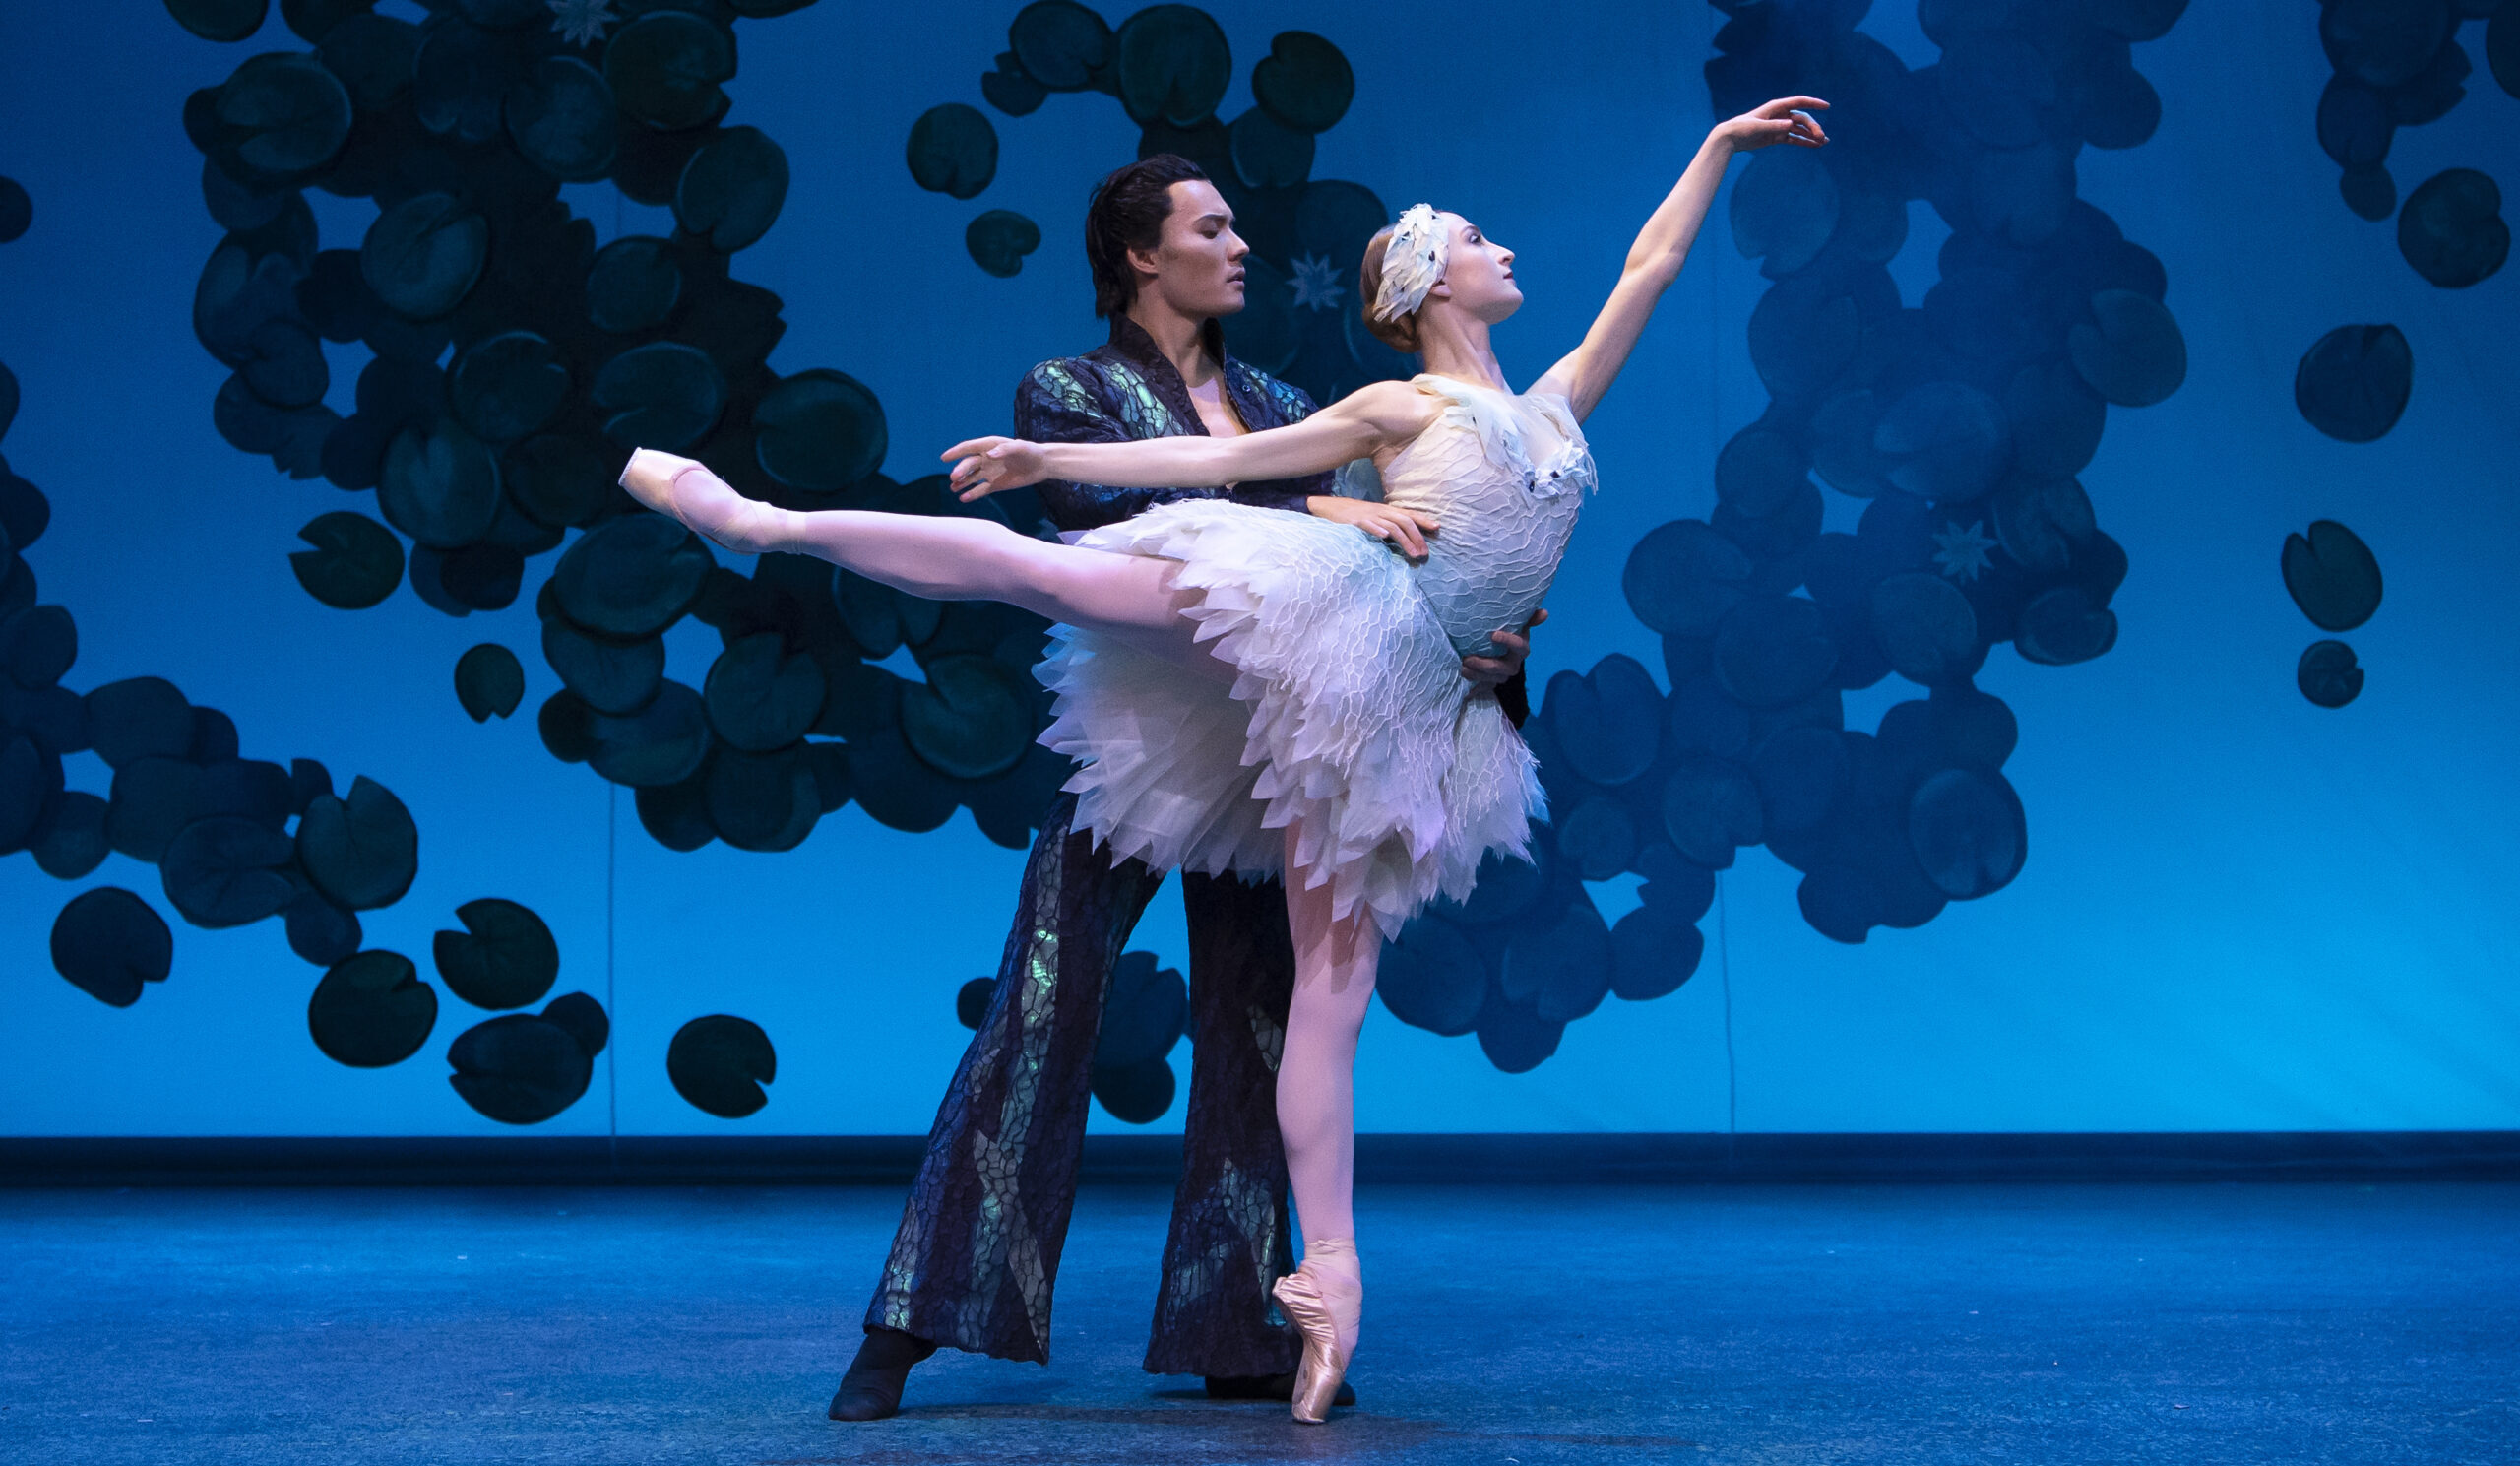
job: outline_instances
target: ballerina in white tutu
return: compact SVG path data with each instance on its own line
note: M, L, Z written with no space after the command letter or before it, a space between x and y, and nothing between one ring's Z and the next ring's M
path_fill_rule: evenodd
M1461 677L1463 656L1489 653L1493 628L1526 625L1545 596L1595 470L1580 426L1624 364L1660 297L1675 279L1732 154L1781 142L1822 147L1818 98L1785 97L1717 126L1638 236L1615 287L1581 344L1519 396L1509 389L1488 337L1521 303L1511 252L1461 216L1416 205L1366 246L1359 291L1371 329L1398 350L1423 353L1420 376L1366 386L1295 425L1241 435L1068 445L978 437L945 452L965 499L1048 479L1166 488L1292 478L1369 459L1389 507L1405 511L1422 538L1388 520L1375 530L1210 498L1166 504L1064 545L1031 540L989 522L852 511L791 512L743 498L698 463L644 449L622 478L636 497L732 549L810 553L925 599L1000 599L1055 619L1058 647L1040 673L1055 693L1056 717L1043 741L1079 760L1079 817L1114 855L1155 867L1285 875L1298 972L1278 1076L1279 1115L1306 1257L1277 1292L1305 1340L1292 1406L1297 1420L1323 1420L1355 1344L1362 1301L1352 1209L1354 1055L1382 942L1437 894L1464 898L1488 851L1522 855L1543 802L1535 763L1489 691Z

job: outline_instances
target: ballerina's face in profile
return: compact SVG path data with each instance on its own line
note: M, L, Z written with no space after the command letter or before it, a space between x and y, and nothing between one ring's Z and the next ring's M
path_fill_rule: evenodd
M1447 231L1448 250L1443 263L1444 275L1427 292L1427 301L1443 300L1470 317L1492 326L1511 316L1524 300L1512 268L1515 252L1492 240L1477 225L1455 212L1437 211L1436 216Z

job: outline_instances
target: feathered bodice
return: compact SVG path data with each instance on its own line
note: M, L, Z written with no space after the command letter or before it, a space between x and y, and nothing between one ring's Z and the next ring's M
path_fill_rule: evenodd
M1460 655L1491 655L1493 631L1523 626L1544 598L1565 549L1585 491L1596 485L1597 474L1585 438L1564 396L1516 395L1435 374L1420 374L1413 384L1446 402L1438 420L1395 456L1381 473L1382 499L1389 505L1431 515L1442 527L1429 541L1429 556L1414 568L1418 588Z

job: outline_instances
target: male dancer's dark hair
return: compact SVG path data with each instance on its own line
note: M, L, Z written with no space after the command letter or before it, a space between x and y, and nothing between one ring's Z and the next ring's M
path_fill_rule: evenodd
M1155 249L1171 209L1170 185L1210 177L1198 164L1169 153L1154 155L1112 171L1096 185L1090 197L1085 223L1086 250L1095 289L1097 317L1107 318L1124 313L1137 297L1138 282L1126 252Z

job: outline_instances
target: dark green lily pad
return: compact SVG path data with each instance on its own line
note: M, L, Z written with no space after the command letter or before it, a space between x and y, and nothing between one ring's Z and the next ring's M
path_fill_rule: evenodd
M1555 921L1516 931L1507 941L1498 977L1498 990L1508 1003L1531 1007L1544 1022L1565 1023L1589 1014L1608 992L1612 965L1608 929L1587 896L1578 896Z
M1329 260L1331 281L1343 284L1355 281L1365 245L1374 233L1392 221L1392 214L1372 191L1349 180L1325 179L1306 183L1296 202L1293 239L1298 253Z
M1746 769L1729 760L1699 755L1681 759L1665 784L1661 802L1664 830L1679 854L1693 863L1715 870L1730 867L1736 848L1760 843L1765 838L1764 809L1757 783Z
M926 682L904 687L900 713L902 733L912 750L931 767L951 778L983 779L1007 771L1022 758L1035 731L1031 697L1020 672L986 656L936 657L925 666Z
M508 95L527 80L527 56L514 42L460 20L440 19L427 30L413 64L412 100L415 118L425 130L473 146L489 142L501 133Z
M285 937L292 952L309 963L328 968L348 959L357 952L362 940L361 924L355 915L335 906L311 888L301 892L291 901L284 914Z
M956 1001L957 1020L966 1028L976 1031L984 1021L987 1010L997 991L997 980L988 976L970 980L958 989Z
M1264 109L1255 107L1239 116L1228 128L1229 144L1235 174L1246 184L1255 188L1289 188L1304 183L1314 162L1316 146L1313 134L1290 128Z
M1553 1054L1562 1039L1564 1025L1545 1021L1528 1009L1495 1000L1482 1012L1478 1030L1481 1051L1499 1071L1510 1074L1526 1073Z
M981 75L980 90L984 99L992 106L1010 115L1028 115L1039 108L1048 96L1048 90L1024 72L1012 51L999 54L998 69Z
M1772 396L1792 399L1817 393L1830 384L1853 360L1862 338L1862 316L1857 301L1823 272L1784 280L1764 293L1750 314L1747 343L1753 368ZM1843 489L1848 486L1823 458L1818 464L1822 474Z
M215 115L225 130L223 152L256 174L275 179L299 178L318 170L340 151L353 123L353 106L345 86L311 54L277 52L248 58L218 91Z
M669 1043L666 1064L668 1078L679 1095L696 1108L723 1118L740 1118L759 1111L769 1099L761 1086L776 1080L776 1053L768 1036L759 1026L743 1018L721 1014L696 1018L683 1025Z
M959 805L958 789L912 752L898 726L889 724L850 735L848 743L854 797L869 816L889 827L911 833L923 833L943 826Z
M1873 591L1869 604L1874 636L1898 674L1923 685L1931 686L1972 674L1984 659L1975 612L1963 592L1940 575L1909 571L1885 578Z
M261 27L268 13L268 0L166 0L166 8L175 21L190 32L205 39L225 43L240 41L249 37Z
M605 46L604 75L623 113L655 129L672 131L700 127L722 116L730 102L720 85L736 74L736 52L733 34L691 13L659 9L643 15L612 34Z
M2505 6L2495 10L2488 24L2485 46L2490 70L2500 88L2511 96L2520 97L2520 10Z
M502 480L510 500L525 514L539 524L555 528L590 525L601 512L614 493L616 470L604 456L577 437L546 433L509 448L501 459Z
M537 713L537 733L549 752L564 763L586 762L599 747L596 733L596 714L577 694L564 688L544 701Z
M778 144L756 128L742 125L718 133L690 159L678 182L673 208L678 226L722 252L733 254L761 238L777 220L789 188L789 169L787 157Z
M143 758L182 759L191 749L193 731L192 709L175 686L159 677L138 677L105 684L85 694L92 747L107 765L118 770Z
M1588 674L1560 671L1549 682L1542 710L1558 746L1577 774L1594 784L1608 786L1623 784L1643 773L1656 757L1663 712L1662 696L1645 668L1627 656L1615 654L1601 661Z
M705 775L705 805L710 825L731 848L772 854L795 848L811 833L823 810L812 765L799 745L763 753L719 749L711 758Z
M381 949L360 952L331 968L315 988L308 1006L308 1027L315 1044L326 1056L349 1067L376 1068L402 1062L419 1050L434 1027L438 1005L436 991L418 979L414 963L401 954Z
M1009 29L1009 44L1024 73L1050 91L1073 92L1092 86L1095 75L1110 63L1112 34L1102 15L1073 0L1037 0L1018 13Z
M485 723L490 717L508 718L520 707L526 686L523 668L512 650L495 643L483 643L469 649L459 658L455 670L455 683L460 701L468 716L477 723Z
M0 439L4 439L17 414L21 402L21 387L15 375L4 365L0 365Z
M490 234L487 221L446 193L426 193L405 200L384 211L368 228L360 252L361 275L383 305L403 317L417 321L445 316L459 306L478 279L487 255Z
M294 854L290 838L261 821L234 815L219 815L189 823L170 840L159 861L165 896L181 915L194 925L216 929L249 924L283 912L294 898L298 889L284 872Z
M546 1004L540 1016L543 1020L568 1032L590 1058L599 1055L608 1044L610 1022L600 1003L588 993L578 991L562 995Z
M662 325L671 314L681 295L682 276L664 240L647 236L625 236L607 245L596 255L588 281L588 308L591 321L601 330L618 333L645 331Z
M1169 1111L1177 1090L1177 1080L1167 1060L1158 1059L1135 1065L1094 1066L1089 1085L1092 1095L1113 1117L1130 1124L1151 1124Z
M2332 709L2344 707L2358 697L2363 686L2364 670L2357 665L2357 657L2350 645L2337 640L2321 640L2306 648L2297 666L2297 684L2304 697L2316 706Z
M1255 100L1280 123L1298 132L1313 134L1328 130L1344 116L1354 96L1355 82L1352 67L1337 46L1322 36L1304 32L1283 32L1272 39L1271 54L1255 66L1250 80Z
M2393 324L2342 326L2325 334L2304 353L2294 381L2297 406L2306 421L2326 435L2347 442L2371 442L2386 434L2398 421L2412 394L2412 350L2404 334Z
M720 368L706 352L678 342L656 342L624 351L604 364L595 380L592 397L604 415L603 427L608 439L625 448L649 447L671 452L688 448L705 438L718 421L725 405L726 385Z
M600 72L576 57L546 56L536 63L524 84L509 90L505 99L505 122L519 152L536 166L563 181L584 182L604 178L611 170L616 154L617 119L611 91Z
M1885 902L1878 882L1871 874L1849 863L1826 863L1805 875L1797 890L1798 905L1807 924L1825 937L1848 944L1864 943L1870 926L1881 923Z
M685 685L667 679L645 708L626 718L590 713L593 747L586 759L598 775L611 782L640 789L678 784L698 770L711 749L711 732L702 695Z
M1818 605L1802 598L1771 596L1748 599L1732 608L1718 625L1714 640L1712 669L1718 681L1734 699L1749 708L1779 708L1795 703L1827 685L1839 658Z
M141 897L121 887L101 887L82 893L64 906L50 929L50 955L57 972L82 990L113 1007L129 1007L137 1001L146 983L162 982L172 969L172 934L164 922Z
M1478 947L1457 925L1429 913L1413 921L1396 939L1383 947L1375 988L1385 1006L1403 1022L1449 1038L1473 1032L1487 995L1488 974Z
M1160 4L1137 11L1117 31L1112 48L1119 98L1131 119L1143 126L1160 122L1185 128L1212 116L1231 81L1232 67L1229 45L1219 24L1205 12L1184 4Z
M1910 798L1907 823L1911 847L1927 879L1954 900L1977 899L2000 889L2017 875L2026 858L2026 817L2016 793L2000 774L1983 770L1947 769L1928 776Z
M439 975L450 992L473 1006L494 1010L524 1007L539 1000L555 983L560 963L560 951L546 924L529 908L503 898L484 898L466 903L456 911L465 931L439 930L433 938L433 956Z
M2183 381L2188 361L2183 337L2172 316L2158 301L2128 289L2106 289L2093 294L2090 304L2097 323L2076 324L2068 334L2068 350L2074 368L2101 398L2119 407L2144 407L2167 399Z
M521 588L524 565L523 553L507 545L482 542L442 553L424 548L414 551L414 590L425 590L424 578L416 572L423 556L437 556L436 581L446 598L464 608L473 610L500 610L513 604Z
M773 479L788 487L815 493L835 493L860 482L879 468L888 449L887 421L876 396L861 383L836 370L815 367L783 379L763 395L753 414L757 461Z
M1624 870L1638 848L1638 831L1626 804L1614 797L1598 796L1586 799L1556 821L1559 852L1586 880L1606 880Z
M422 34L419 28L405 20L372 14L363 3L329 6L339 17L323 29L317 47L322 62L342 80L357 108L370 112L382 111L411 85Z
M2012 457L2009 429L2003 409L1985 393L1958 381L1923 382L1900 395L1884 413L1875 428L1872 445L1888 480L1903 491L1935 501L1966 501L1986 493Z
M613 520L582 536L558 560L551 582L558 606L570 621L592 633L627 641L660 633L692 606L715 562L700 541L679 523L656 514L634 514Z
M0 176L0 243L12 242L26 233L32 222L32 201L23 186L13 179ZM0 436L4 436L9 413L0 411Z
M2281 568L2286 589L2304 615L2323 631L2342 632L2353 630L2367 621L2379 606L2383 583L2376 558L2365 543L2348 528L2334 521L2313 521L2307 535L2288 534L2282 549Z
M1765 739L1750 757L1750 769L1762 796L1764 823L1769 832L1808 830L1820 824L1831 812L1853 776L1844 738L1838 731L1822 727L1804 726L1784 730Z
M2025 606L2017 621L2013 638L2015 649L2025 660L2046 665L2070 665L2102 656L2113 646L2118 631L2114 613L2095 603L2086 591L2076 586L2061 586L2044 593Z
M503 1123L522 1125L541 1123L559 1115L586 1093L592 1079L592 1056L574 1032L541 1016L512 1014L484 1021L459 1035L448 1051L451 1086L477 1113Z
M2323 6L2319 26L2321 43L2338 73L2384 91L2414 80L2448 38L2456 24L2449 0L2334 0Z
M2400 211L2398 237L2401 253L2425 280L2443 288L2466 288L2495 274L2507 259L2511 241L2510 227L2499 216L2500 190L2488 175L2473 169L2452 167L2417 187Z
M41 747L21 732L0 739L0 854L24 848L39 829L45 809L63 791L63 773L59 756Z
M1683 520L1668 523L1651 532L1631 549L1623 572L1622 587L1631 609L1647 627L1667 636L1711 636L1724 615L1742 599L1753 565L1740 548L1701 521Z
M1653 1000L1674 991L1692 976L1704 952L1704 937L1692 919L1671 908L1648 904L1626 913L1609 931L1609 990L1627 1002Z
M58 880L81 879L97 867L111 849L106 832L108 801L83 791L66 791L54 797L41 825L29 847L42 872Z
M544 658L566 686L596 712L617 716L633 714L653 700L662 684L666 656L662 638L654 635L625 642L592 636L557 618L544 621L541 640Z
M1798 272L1816 258L1837 227L1841 205L1839 186L1830 170L1812 151L1792 147L1772 149L1756 154L1734 186L1730 207L1730 223L1736 248L1744 258L1762 259L1762 273L1773 281Z
M449 550L481 540L496 519L500 504L499 463L494 449L451 421L424 427L409 427L397 434L387 447L378 487L378 505L387 521L420 545Z
M667 850L684 853L700 850L717 839L717 831L710 818L707 797L708 765L704 763L701 770L677 784L636 789L634 802L640 822L653 839Z
M1187 986L1177 970L1159 967L1155 954L1142 951L1125 952L1114 967L1106 992L1094 1057L1096 1069L1132 1066L1164 1058L1180 1039L1188 1013Z
M763 753L794 743L814 725L824 702L826 683L820 666L810 656L787 651L780 633L765 632L738 639L726 647L711 668L703 690L712 725L721 738L739 751Z
M1038 225L1026 216L1007 210L990 210L976 218L966 229L966 247L973 260L986 273L1001 278L1010 278L1020 273L1024 258L1039 247L1041 235Z
M914 121L907 147L907 161L914 180L924 189L967 201L984 190L994 178L999 145L992 123L978 110L962 103L946 103L931 108Z
M358 776L346 798L325 796L311 801L301 819L296 837L299 863L314 886L339 906L351 911L380 908L397 902L409 889L417 872L417 829L404 803L389 791L364 776Z
M508 443L536 432L556 414L569 393L570 376L548 340L533 332L512 330L472 342L456 359L449 380L449 402L459 419L477 436L490 443Z
M0 667L19 687L33 690L55 685L74 664L79 650L76 625L68 611L61 606L37 605L19 611L0 620Z

